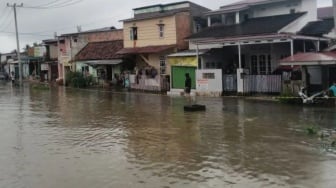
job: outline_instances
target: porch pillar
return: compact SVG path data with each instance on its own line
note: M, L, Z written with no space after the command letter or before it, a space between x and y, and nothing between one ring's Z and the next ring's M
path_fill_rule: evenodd
M240 94L244 93L244 81L243 77L244 69L242 68L241 57L241 46L239 42L238 45L238 52L239 66L237 70L237 90L238 94Z
M196 51L197 65L198 69L203 69L202 66L202 64L200 64L199 59L199 47L197 43L196 47Z
M303 42L304 53L306 53L306 43L304 39Z
M239 42L238 44L238 54L239 64L239 68L242 68L241 57L241 46Z
M292 39L290 42L291 54L292 57L294 54L294 41Z
M240 23L240 16L239 12L240 11L236 12L235 16L236 20L235 18L235 23L238 24Z
M208 22L208 27L212 26L211 25L211 16L208 16L207 20Z

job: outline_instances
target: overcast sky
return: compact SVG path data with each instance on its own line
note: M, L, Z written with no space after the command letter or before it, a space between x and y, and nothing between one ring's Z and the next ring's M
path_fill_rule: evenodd
M55 31L59 35L61 34L75 32L78 25L81 25L83 31L103 27L114 26L118 28L122 28L122 24L119 20L133 17L132 9L134 8L161 3L162 4L176 2L180 0L165 0L161 1L153 0L0 0L0 53L6 53L16 49L14 18L13 9L7 7L7 3L14 4L12 3L22 4L27 7L40 7L53 6L59 8L38 9L34 8L18 8L18 21L20 37L20 45L21 49L27 44L32 44L35 42L41 42L41 40L53 38ZM240 0L190 0L190 1L214 10L219 8L220 6L239 1ZM331 0L317 0L319 7L331 6Z

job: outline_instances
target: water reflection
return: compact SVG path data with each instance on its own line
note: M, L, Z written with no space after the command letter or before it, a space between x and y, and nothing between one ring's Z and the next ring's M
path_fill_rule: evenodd
M126 187L275 187L331 187L336 183L333 176L336 172L335 157L316 148L318 139L307 136L303 131L306 124L317 123L324 128L333 128L336 118L334 109L320 108L308 108L236 99L220 98L198 98L197 103L207 104L207 112L187 113L183 111L183 106L186 102L184 98L172 98L158 95L135 93L112 93L107 91L81 90L54 88L50 91L42 91L30 90L28 86L20 90L6 86L0 86L0 116L1 120L0 133L1 167L9 170L0 172L0 187Z

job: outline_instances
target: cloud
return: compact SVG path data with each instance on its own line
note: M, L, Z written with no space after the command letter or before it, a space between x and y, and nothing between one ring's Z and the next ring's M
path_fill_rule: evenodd
M165 0L161 1L153 0L131 0L133 1L119 0L108 1L104 0L83 0L82 2L71 6L55 9L26 9L18 8L18 14L19 32L24 34L20 34L20 45L23 46L46 39L52 38L55 31L59 35L61 34L75 32L78 25L82 25L82 30L86 30L110 26L115 26L118 28L122 28L122 23L118 21L121 20L133 17L133 13L132 9L134 8L156 4L161 4L175 2L178 0ZM0 52L7 52L16 48L15 33L13 20L7 28L0 30L0 48ZM223 5L239 1L240 0L192 0L196 3L211 9L217 9ZM56 0L22 0L25 6L33 6L55 1ZM331 0L318 0L319 6L327 6L331 4ZM0 11L5 9L6 5L4 0L0 0ZM13 3L22 3L18 0L7 0ZM0 12L0 20L4 16L4 12ZM6 32L11 32L11 34L5 33L1 33L3 30ZM13 13L11 16L7 19L13 19ZM0 21L0 29L3 25Z

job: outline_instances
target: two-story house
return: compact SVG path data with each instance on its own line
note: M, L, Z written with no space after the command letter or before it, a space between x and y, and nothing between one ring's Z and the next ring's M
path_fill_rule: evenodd
M206 20L202 18L202 14L207 11L209 11L209 9L188 1L174 3L153 5L133 9L134 13L134 17L129 19L123 20L124 34L124 49L118 52L118 54L127 55L135 64L134 70L128 70L131 75L130 76L131 88L143 90L162 91L169 89L169 85L171 72L169 65L167 63L167 55L177 51L188 49L188 42L184 39L189 35L198 31L203 27L206 26Z
M55 81L58 77L58 40L56 39L51 39L47 40L43 40L43 44L45 47L46 51L44 59L44 61L42 62L40 67L43 74L44 79L50 81Z
M317 0L246 0L223 6L219 10L211 11L206 13L207 21L209 27L196 34L191 35L188 39L190 43L190 48L199 50L204 49L209 50L208 53L201 58L200 69L221 69L223 73L223 92L233 91L240 93L252 93L256 92L269 93L280 93L282 88L281 85L282 79L281 75L273 75L279 66L279 61L283 58L294 54L298 52L315 51L319 51L327 46L329 40L322 35L309 35L301 31L309 23L317 20Z
M75 56L87 45L91 42L111 41L118 40L123 40L123 29L117 29L114 27L107 27L105 28L97 29L86 31L81 31L76 33L64 34L58 37L58 64L59 62L58 69L59 75L58 80L62 80L65 84L65 76L67 72L71 71L75 71L77 70L75 61ZM78 65L81 66L82 64Z

